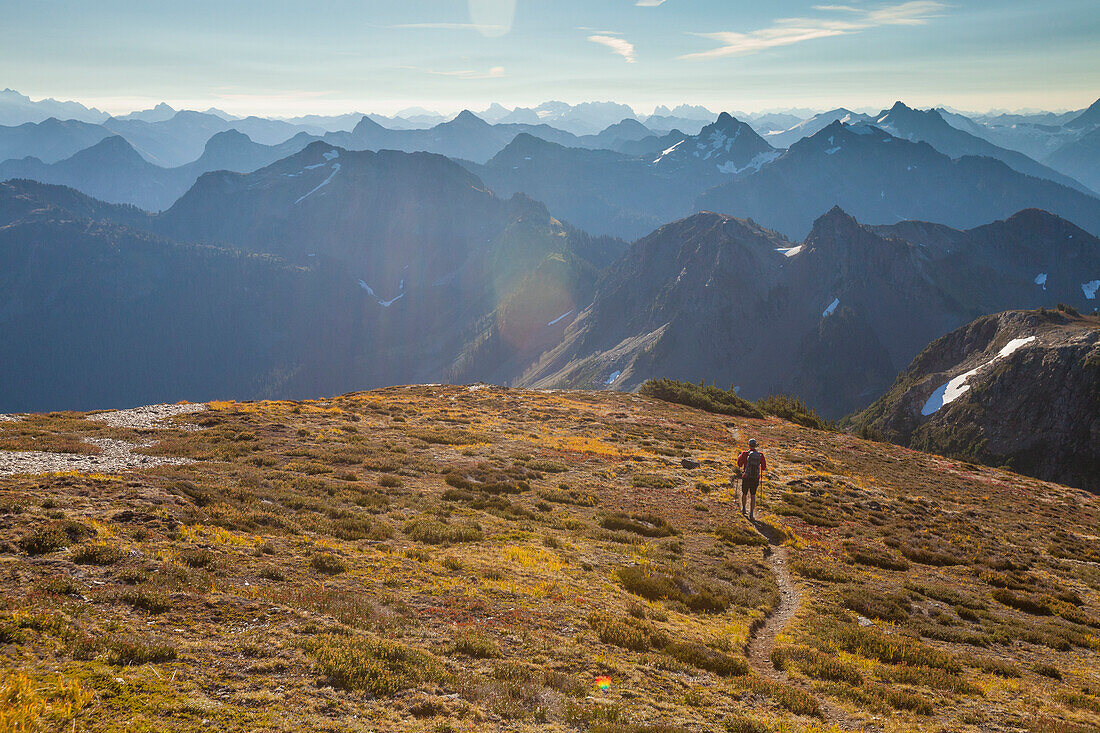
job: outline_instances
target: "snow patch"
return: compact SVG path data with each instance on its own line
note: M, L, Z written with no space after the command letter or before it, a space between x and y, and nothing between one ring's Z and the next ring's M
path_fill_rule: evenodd
M1082 284L1081 287L1087 300L1091 300L1095 299L1097 291L1100 287L1100 280L1094 280Z
M618 370L611 373L608 378L606 382L607 385L610 385L618 379L621 375L621 371Z
M804 246L800 244L796 246L788 248L776 248L776 251L779 252L788 258L792 257L800 253Z
M305 167L306 170L310 170L318 168L323 166L327 163L323 162L315 164L306 166Z
M676 143L672 146L664 150L653 162L654 166L658 163L666 156L672 152L686 140L686 137L685 140L682 140Z
M824 151L826 155L830 155L834 154L840 150L841 150L841 146L834 146Z
M822 313L822 318L830 316L834 313L840 302L839 298L835 298L831 303Z
M569 315L573 313L573 309L571 309L554 319L547 323L547 326L552 326L554 325Z
M738 174L751 169L758 171L764 165L770 162L781 155L781 151L766 151L758 154L744 166L739 169L733 161L728 161L722 164L716 165L719 172L726 174Z
M323 156L326 161L330 161L335 159L339 157L339 152L334 149L324 152Z
M1041 286L1043 290L1046 290L1047 273L1040 273L1034 278L1034 283Z
M406 293L402 292L394 298L387 301L378 301L379 305L385 307L389 307L398 300L402 298Z
M1003 358L1007 357L1023 346L1035 340L1035 335L1030 337L1013 339L1007 343L993 359L977 367L955 377L940 387L931 395L922 408L921 415L926 416L931 415L944 406L954 401L971 388L966 383L968 379L984 368Z
M374 296L375 294L373 290L367 283L360 279L358 282L359 286L366 291L370 295Z
M296 200L294 204L297 204L317 191L329 183L340 169L341 165L338 163L334 163L332 167L332 171L327 178L310 191Z

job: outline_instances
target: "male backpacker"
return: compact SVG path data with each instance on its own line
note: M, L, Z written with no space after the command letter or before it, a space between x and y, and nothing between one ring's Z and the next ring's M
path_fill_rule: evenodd
M766 460L763 453L756 450L757 442L754 438L749 440L749 450L742 452L736 462L742 476L741 503L742 514L745 513L746 499L751 496L748 514L750 520L754 519L756 493L759 486L761 477L766 468Z

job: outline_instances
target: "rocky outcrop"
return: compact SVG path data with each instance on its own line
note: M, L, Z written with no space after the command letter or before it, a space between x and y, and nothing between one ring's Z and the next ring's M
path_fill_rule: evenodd
M917 357L886 394L867 409L849 418L850 425L862 432L917 449L998 465L1005 464L1024 474L1100 492L1100 316L1079 316L1071 309L1058 310L1011 311L981 318L933 342Z

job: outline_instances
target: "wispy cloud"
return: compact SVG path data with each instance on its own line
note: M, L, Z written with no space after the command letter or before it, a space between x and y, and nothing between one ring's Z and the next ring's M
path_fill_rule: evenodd
M588 36L587 40L607 47L617 54L623 57L627 63L636 63L635 49L633 44L620 37L609 35L597 34Z
M655 7L663 4L666 0L637 0L636 6L645 7Z
M437 70L411 66L401 66L400 68L423 72L428 74L466 79L482 79L499 78L505 76L505 68L501 66L492 67L487 71L482 71L466 69L462 70Z
M463 23L429 22L425 23L413 23L390 25L389 28L396 29L433 29L456 30L467 30L476 31L482 33L497 33L509 30L507 26L495 24Z
M856 33L876 27L891 25L921 25L942 14L948 5L937 0L910 0L899 4L878 6L874 8L862 8L846 5L817 5L813 9L832 15L813 18L801 17L776 19L771 27L745 33L727 32L699 33L695 34L719 42L721 46L706 51L679 56L685 60L703 60L729 56L748 55L772 48L823 38Z

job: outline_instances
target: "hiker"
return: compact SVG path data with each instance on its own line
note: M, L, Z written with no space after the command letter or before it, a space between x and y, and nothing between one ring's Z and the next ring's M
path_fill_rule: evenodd
M749 520L754 520L755 500L762 473L767 469L764 454L756 450L757 443L756 439L749 439L749 450L742 452L737 460L738 471L742 478L741 503L742 514L745 514L746 497L751 494L748 516Z

